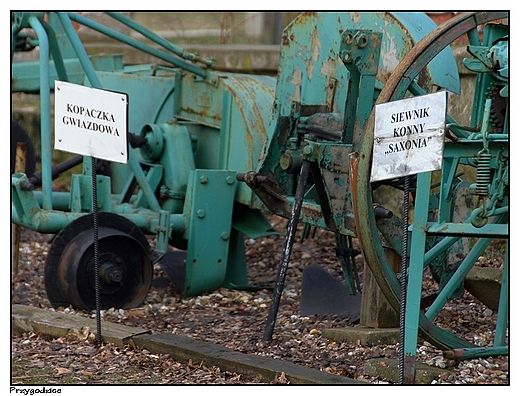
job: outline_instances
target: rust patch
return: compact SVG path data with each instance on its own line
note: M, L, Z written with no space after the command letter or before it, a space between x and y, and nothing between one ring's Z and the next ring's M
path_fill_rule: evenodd
M312 19L316 17L318 13L314 12L304 12L295 18L293 24L306 24L309 19Z
M300 96L302 77L302 73L301 71L297 69L293 71L292 76L291 82L294 86L294 94L291 98L291 100L296 102L300 102Z
M322 47L321 42L318 37L318 32L316 26L312 33L310 38L311 44L311 58L307 65L306 70L308 79L311 81L315 63L318 61L321 51Z
M350 12L349 14L352 21L353 22L358 24L361 19L361 13L357 12Z
M323 216L322 217L322 212L320 208L318 207L303 204L301 209L302 213L304 213L306 217L313 219L315 222L319 222Z
M256 79L246 76L235 78L234 83L241 88L240 91L244 95L243 99L232 84L227 85L227 87L232 94L235 103L244 121L245 133L245 137L249 144L248 150L251 151L254 147L254 141L253 132L251 129L252 126L256 127L256 132L263 136L267 136L266 125L263 121L263 116L258 106L259 101L256 100L259 93L264 92L274 97L274 90L265 84L259 83ZM246 89L251 86L254 86L261 89L256 90ZM254 120L250 120L249 116L253 116Z

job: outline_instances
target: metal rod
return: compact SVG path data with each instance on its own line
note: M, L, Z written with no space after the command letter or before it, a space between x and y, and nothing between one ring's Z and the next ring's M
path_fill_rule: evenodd
M154 42L160 45L164 48L185 59L194 62L200 62L208 66L212 66L212 61L200 58L197 54L189 52L167 40L155 33L145 28L141 25L119 12L107 12L106 14L129 27Z
M402 250L400 274L401 294L400 292L399 335L399 384L410 383L414 382L410 375L405 376L405 350L404 346L405 342L405 323L406 301L408 254L408 228L410 177L406 175L404 183L403 215L402 228ZM413 372L413 367L411 371L407 366L407 373Z
M57 14L67 34L67 36L71 42L78 58L93 88L103 89L101 83L92 64L73 27L70 17L80 17L76 14L70 14L59 12ZM145 177L144 173L133 150L129 150L129 165L136 178L137 181L151 209L157 211L161 209L159 204ZM83 22L74 19L81 23Z
M134 175L135 179L141 190L151 210L156 211L161 211L161 207L158 200L149 184L147 179L137 157L137 155L133 150L129 150L129 157L128 164L130 168Z
M278 270L278 275L269 312L263 339L266 341L271 341L273 332L281 295L288 266L298 223L304 195L307 184L307 180L310 172L310 161L303 161L293 204L291 216L288 226L288 232L284 248Z
M62 12L58 12L57 15L64 29L68 39L69 39L78 59L90 83L93 88L102 89L101 83L94 67L91 62L89 57L74 28L68 14Z
M78 14L71 13L67 16L77 22L116 40L120 41L142 51L172 64L201 77L204 78L208 77L209 71L198 67L177 57L154 48L107 27L98 23Z
M443 354L445 358L462 360L466 359L483 358L508 355L509 351L508 346L494 346L492 347L484 347L466 348L462 348L444 351Z
M79 155L66 160L61 163L51 167L51 172L52 180L54 180L58 177L64 172L80 164L83 160L83 156ZM33 190L42 184L42 173L43 172L39 171L34 173L30 178L29 176L28 182L25 187L29 190Z
M96 321L97 332L96 333L96 339L99 346L102 343L101 328L100 301L100 286L99 263L99 251L98 218L97 191L97 172L96 174L97 161L95 157L91 157L92 165L92 205L93 221L94 243L95 290L95 299Z
M18 34L21 31L22 27L23 26L16 24L18 23L14 23L11 28L11 63L13 58L16 50L16 42Z
M42 207L46 210L52 210L52 183L51 166L52 162L51 145L51 123L50 119L51 109L50 99L49 62L49 57L50 51L48 39L46 32L39 19L33 16L29 18L29 23L36 33L38 37L39 45L40 90L40 106L41 128L41 152L42 174Z
M478 258L484 252L491 242L492 238L480 238L475 243L458 267L449 280L438 294L438 296L428 309L424 316L430 320L435 319L450 298L450 297L463 281L466 276L473 267Z

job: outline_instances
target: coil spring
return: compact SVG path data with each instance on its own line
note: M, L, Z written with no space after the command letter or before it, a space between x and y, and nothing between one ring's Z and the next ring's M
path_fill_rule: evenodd
M486 151L481 151L478 156L477 176L476 185L476 194L480 196L487 196L489 191L489 186L491 182L491 166L490 168L491 160L491 154Z

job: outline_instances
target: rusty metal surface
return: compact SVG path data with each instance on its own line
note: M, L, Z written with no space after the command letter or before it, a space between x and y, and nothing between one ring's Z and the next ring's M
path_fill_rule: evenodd
M398 293L400 286L395 275L391 272L390 265L378 240L374 238L378 231L372 207L371 185L367 183L371 169L375 117L373 112L368 121L366 131L359 155L359 163L353 183L354 205L354 210L358 235L364 256L384 294L395 309L399 310ZM379 95L376 104L388 102L403 97L411 82L435 56L440 51L447 46L454 40L471 30L475 29L478 24L507 17L507 13L491 13L484 15L480 13L464 13L458 15L447 23L438 27L417 45L413 47L408 55L398 66ZM419 320L419 326L422 334L430 342L442 349L448 349L450 345L460 344L461 340L448 333L441 330L421 314Z
M304 221L332 229L339 227L340 233L354 234L348 171L329 167L331 157L338 164L346 158L353 149L348 145L360 145L364 133L365 119L369 116L373 98L382 87L399 62L428 31L434 29L435 25L426 15L419 13L392 13L378 12L324 13L306 12L297 17L286 29L283 34L273 113L274 119L269 128L266 143L256 171L269 178L272 186L276 186L277 194L292 197L297 181L297 170L304 132L315 133L311 120L321 114L338 116L338 125L318 125L322 129L318 135L323 140L338 141L339 136L344 147L333 147L317 142L311 150L317 150L312 159L318 163L321 183L315 180L316 185L302 209ZM352 56L364 56L362 64L356 63L356 67L364 71L362 77L375 74L375 82L369 78L362 79L360 90L350 90L355 83L353 73L346 65L343 55L347 32L352 32L353 44L366 37L367 46L354 44ZM439 85L450 85L442 80L444 75L433 68L427 68L425 73L429 81L438 80ZM269 209L280 215L286 215L288 211L276 212L280 206L267 197L265 188L260 194ZM457 71L453 57L449 58L440 69L451 75ZM344 107L352 91L351 104L359 100L359 106ZM347 110L356 122L344 125ZM321 197L323 188L327 190L327 202ZM381 45L381 56L377 61L374 52L378 52ZM321 213L311 208L321 206ZM318 220L319 215L327 217ZM343 129L349 129L348 135ZM371 85L370 90L364 88Z

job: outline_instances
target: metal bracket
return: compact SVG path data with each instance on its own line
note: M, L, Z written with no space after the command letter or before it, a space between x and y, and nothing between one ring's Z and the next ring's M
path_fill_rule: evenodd
M347 100L345 105L344 126L342 137L342 143L350 143L354 141L361 141L361 137L364 133L363 127L370 116L374 99L374 92L378 68L381 49L382 33L369 30L347 30L343 33L340 49L340 56L344 63L350 73L350 82L348 88Z
M191 172L189 181L184 209L185 222L188 226L184 236L188 242L185 277L183 296L194 296L207 291L212 291L222 286L225 280L228 260L234 198L237 186L236 173L232 171L198 169Z

